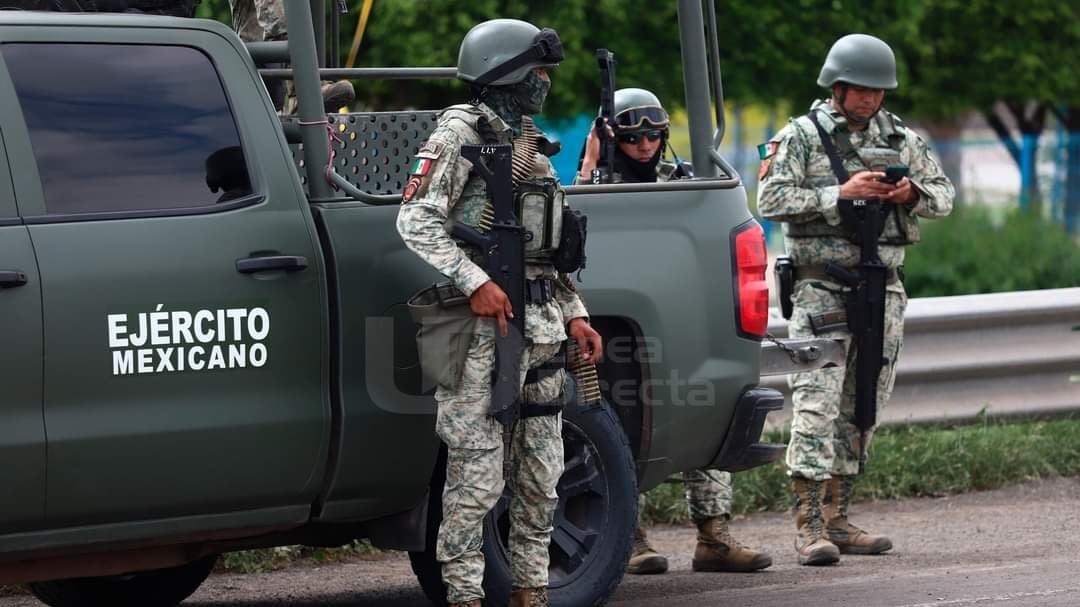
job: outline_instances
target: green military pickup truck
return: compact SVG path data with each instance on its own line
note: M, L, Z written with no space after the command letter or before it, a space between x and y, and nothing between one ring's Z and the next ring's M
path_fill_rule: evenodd
M435 111L333 115L327 130L319 101L316 50L308 3L288 2L291 53L303 124L281 123L254 60L283 49L245 47L229 28L215 22L149 16L0 12L0 329L0 377L5 387L0 416L0 583L27 582L39 598L52 606L169 606L197 589L221 552L289 544L336 546L363 537L385 548L409 550L424 590L438 604L441 590L432 542L441 514L440 449L429 386L422 384L406 299L440 277L403 247L393 226L408 159L434 126ZM756 387L762 364L782 373L796 366L761 346L768 312L762 230L751 217L739 177L714 150L705 41L716 42L697 1L682 1L681 20L697 178L674 183L569 188L571 204L590 216L589 264L582 287L594 324L606 339L607 356L598 368L602 403L569 407L565 427L567 461L552 546L552 598L555 605L600 605L619 583L629 549L638 493L678 471L704 467L740 470L776 459L780 447L758 443L765 414L783 402L778 393ZM493 597L508 592L505 507L489 516L487 582ZM807 361L821 353L806 344L797 349Z

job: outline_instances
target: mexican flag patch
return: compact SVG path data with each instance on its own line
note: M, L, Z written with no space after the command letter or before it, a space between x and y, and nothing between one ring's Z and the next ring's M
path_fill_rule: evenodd
M757 151L758 151L760 160L764 160L770 157L776 153L779 143L774 141L770 141L757 146Z
M416 158L415 162L410 170L410 174L413 175L423 176L428 173L432 165L432 159L426 158Z

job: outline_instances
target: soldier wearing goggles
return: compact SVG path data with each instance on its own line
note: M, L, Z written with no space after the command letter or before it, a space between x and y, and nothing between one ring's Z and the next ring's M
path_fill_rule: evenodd
M626 182L654 182L692 176L688 165L683 166L676 156L674 161L665 158L664 150L670 148L667 143L669 136L669 117L656 96L649 91L637 88L624 88L614 92L614 124L607 127L609 135L614 137L617 143L612 174L613 183ZM600 142L594 128L589 134L575 184L590 183L589 176L598 163L600 156Z

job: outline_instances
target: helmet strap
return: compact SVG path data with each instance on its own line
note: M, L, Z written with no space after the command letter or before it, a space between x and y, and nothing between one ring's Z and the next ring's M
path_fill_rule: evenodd
M481 104L487 96L490 88L486 86L472 86L472 98L467 102L473 106L477 106Z

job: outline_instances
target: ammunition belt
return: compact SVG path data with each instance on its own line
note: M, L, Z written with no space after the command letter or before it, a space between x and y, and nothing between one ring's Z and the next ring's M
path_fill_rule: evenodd
M577 385L579 405L589 405L599 402L602 396L597 369L595 365L588 362L583 356L576 342L572 337L566 341L567 347L568 370L575 378Z
M820 280L832 282L837 280L826 273L824 265L806 265L794 267L794 280ZM898 268L887 268L885 281L887 285L892 285L903 281L903 267ZM857 267L847 268L850 272L859 273L859 268Z
M540 150L537 142L538 132L531 117L522 116L522 132L520 136L513 138L512 143L513 148L511 161L512 167L512 180L515 185L532 177L536 161L536 157ZM482 232L489 231L494 221L494 210L490 198L485 204L478 222L478 229Z

